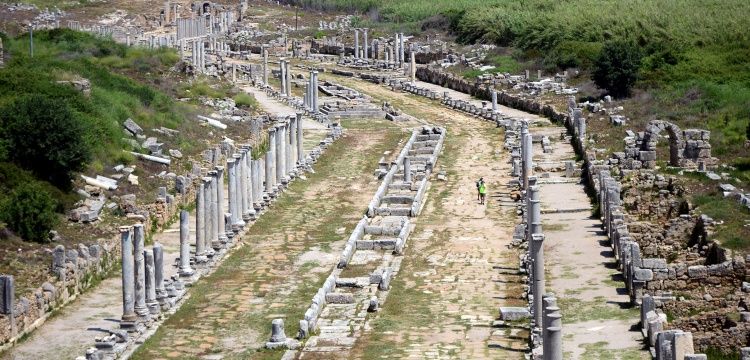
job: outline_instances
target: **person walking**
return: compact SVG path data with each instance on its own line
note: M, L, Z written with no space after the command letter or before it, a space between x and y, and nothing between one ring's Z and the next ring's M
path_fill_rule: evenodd
M480 200L480 204L484 205L485 204L486 194L486 186L483 180L481 183L479 189Z
M481 195L480 188L484 182L482 177L480 177L480 179L476 182L477 194L477 201L481 201Z

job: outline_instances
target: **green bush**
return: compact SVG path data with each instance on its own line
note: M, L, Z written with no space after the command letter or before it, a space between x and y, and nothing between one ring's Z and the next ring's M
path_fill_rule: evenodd
M615 40L606 43L594 64L592 79L596 85L608 91L610 95L620 98L629 95L631 89L638 77L638 72L641 64L642 54L640 48L633 42L622 40Z
M82 170L91 156L90 146L86 137L87 130L76 114L70 110L65 100L41 95L25 95L0 109L0 157L7 159L23 168L28 169L40 178L48 181L63 189L69 189L72 173Z
M56 202L43 186L36 182L29 182L19 185L2 204L2 219L10 229L25 240L30 241L43 242L48 239L48 233L56 223L58 218L55 212Z
M243 92L234 96L233 100L235 101L237 107L239 107L256 108L258 104L257 101L252 95Z

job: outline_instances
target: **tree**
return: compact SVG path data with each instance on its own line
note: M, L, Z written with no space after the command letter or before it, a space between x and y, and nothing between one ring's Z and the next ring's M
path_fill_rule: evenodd
M2 204L2 220L6 223L8 227L25 240L41 242L47 241L49 232L56 223L58 219L55 212L56 202L49 193L37 182L30 182L19 185Z
M91 154L90 146L86 139L86 129L80 119L70 109L64 100L41 95L27 95L16 100L0 110L0 140L5 158L34 173L37 177L46 180L63 189L69 189L72 174L83 169Z
M620 40L606 42L598 57L595 61L592 79L598 87L602 88L608 91L610 95L619 98L628 96L632 87L636 82L642 58L642 53L639 47L634 43L630 41Z

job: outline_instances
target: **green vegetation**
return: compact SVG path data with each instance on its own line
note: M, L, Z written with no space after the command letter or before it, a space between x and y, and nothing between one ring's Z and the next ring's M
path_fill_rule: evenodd
M4 202L2 205L2 218L4 222L20 236L28 240L42 242L48 240L48 234L57 221L57 217L55 213L56 206L56 202L46 190L42 186L35 182L30 182L18 186Z
M234 96L233 100L234 100L237 107L254 109L258 107L258 103L256 99L250 94L242 92Z
M173 50L162 49L158 50L130 49L109 39L63 29L34 32L34 57L30 56L27 34L14 38L2 37L8 55L5 66L0 71L0 188L4 190L0 195L2 203L29 190L21 184L31 184L39 196L4 208L2 218L11 229L27 240L43 240L51 225L47 210L63 211L75 201L76 196L69 192L76 172L98 172L117 163L130 163L133 157L122 150L132 150L131 145L123 140L122 123L130 117L145 128L164 126L179 129L184 109L175 104L169 96L132 78L155 79L154 75L165 73L178 59ZM25 212L33 204L44 210L32 218ZM51 204L45 201L48 196L59 201ZM17 221L16 216L23 216L27 220ZM186 139L179 138L178 142L187 143Z
M90 139L83 138L86 130L80 118L74 116L63 99L34 94L18 98L0 110L0 159L11 161L31 171L37 176L62 188L69 188L72 172L81 171L90 156Z
M745 226L748 215L748 211L743 207L733 198L725 198L720 194L715 194L702 194L694 196L692 200L694 205L701 212L715 219L719 219L725 222L721 225L716 227L716 232L711 237L725 247L731 249L747 249L750 244L750 230Z
M595 61L592 78L597 86L606 90L612 95L618 98L628 96L637 78L642 56L639 48L633 42L621 41L606 42L599 56Z

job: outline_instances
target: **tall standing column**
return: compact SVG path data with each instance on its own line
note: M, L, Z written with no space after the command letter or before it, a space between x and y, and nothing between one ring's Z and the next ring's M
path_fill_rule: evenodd
M276 135L276 131L275 127L268 128L268 138L269 144L266 159L266 192L270 195L275 194L276 186Z
M416 67L415 52L413 48L410 51L410 76L413 84L416 82Z
M298 112L296 115L297 119L295 124L297 128L296 133L297 139L296 143L297 147L297 157L299 165L303 165L305 162L303 147L303 141L302 118L303 114Z
M138 316L139 320L149 320L149 311L146 304L145 283L145 261L143 253L145 236L143 226L143 224L134 224L134 264L135 286L135 311Z
M182 210L180 213L180 250L179 275L183 277L189 277L193 275L194 271L190 265L190 257L189 234L189 214L187 210Z
M284 124L284 136L283 140L284 144L285 162L285 173L287 178L291 178L292 174L292 171L294 167L293 162L293 158L291 142L292 137L291 133L292 127L292 118L287 118L287 120Z
M395 34L394 45L393 50L394 52L392 57L394 64L399 64L400 44L400 38L398 33Z
M563 360L562 337L562 328L561 315L559 311L554 311L547 315L546 323L549 325L546 330L543 337L545 351L543 355L544 360Z
M119 228L121 236L122 266L122 287L123 313L120 324L121 328L132 329L137 319L134 309L134 281L135 277L134 272L133 246L131 232L131 227L125 226Z
M280 70L281 90L281 94L282 96L286 96L288 95L286 87L286 72L285 59L281 58L283 59L280 59Z
M152 249L154 257L154 270L155 288L156 298L159 303L160 304L164 303L164 300L167 296L167 294L164 283L164 265L163 248L161 244L157 242L153 245Z
M153 253L148 250L144 250L143 254L145 261L144 263L145 267L145 283L146 303L148 310L151 315L158 315L160 312L160 308L159 304L156 299L155 282L154 259Z
M211 229L210 233L211 239L209 244L207 244L210 248L215 249L220 248L219 235L219 222L218 218L221 212L218 205L218 173L215 169L209 172L210 180L210 213Z
M248 169L246 164L246 160L249 155L248 147L245 144L240 151L240 156L238 160L238 166L240 170L238 174L239 178L240 187L239 192L241 197L242 197L240 213L242 214L243 221L249 222L251 217L248 209L250 208L250 199L248 195L247 189L250 185L248 182Z
M297 145L296 143L297 139L296 132L297 128L296 124L297 120L296 115L290 117L289 128L289 145L290 143L289 152L290 156L288 158L291 160L287 164L291 172L295 167L298 162L297 153Z
M219 242L223 244L227 242L228 238L226 233L226 229L224 213L224 166L216 166L216 180L217 184L216 188L217 202L217 234Z
M228 205L230 214L231 224L233 230L237 231L240 229L236 226L237 222L237 193L236 184L237 180L236 173L236 162L234 157L227 158L228 180Z
M313 86L312 90L313 100L313 113L317 114L319 111L319 102L318 81L318 73L317 71L313 71Z
M235 207L236 208L237 216L235 223L239 228L244 227L248 219L244 211L246 201L245 194L243 190L245 185L244 182L243 171L244 173L243 163L242 158L243 160L245 148L239 149L239 153L233 155L235 161L234 165L235 169L235 175L236 179L235 181L236 197L237 203Z
M293 94L291 84L292 75L291 74L291 60L289 60L285 63L286 69L285 73L286 75L286 83L287 95L291 97Z
M205 182L201 178L196 194L196 244L195 263L202 263L207 261L205 250L205 242L204 238L205 234L205 213L206 209L205 202Z
M369 59L369 53L368 49L369 45L368 38L368 29L363 29L364 33L363 35L364 45L364 59L367 60Z
M399 63L402 68L405 61L405 56L404 39L404 35L403 33L399 33L399 52L400 50L399 57Z
M253 180L252 157L252 147L248 147L247 150L246 156L244 159L245 162L244 165L247 170L246 177L247 187L246 191L246 195L248 199L247 204L247 210L250 218L254 219L256 216L255 210L253 205L255 201L255 195L253 189Z
M276 151L276 183L280 188L285 182L285 159L283 139L283 126L279 125L276 125L275 139Z
M268 51L265 46L266 45L263 45L261 50L263 58L263 85L266 86L268 85Z
M208 176L203 178L204 184L204 200L205 198L204 206L204 225L205 223L204 232L204 246L205 252L208 257L212 257L215 253L213 248L214 236L216 233L214 228L216 223L214 218L215 214L215 204L213 182L213 171L209 171Z
M359 29L355 29L355 43L354 54L355 59L359 59Z
M545 284L544 263L543 246L544 236L542 230L540 191L538 186L531 186L528 190L528 204L529 220L527 225L529 228L529 249L532 261L532 270L533 283L532 290L534 295L533 299L535 323L538 328L542 325L542 314L543 310L542 303L542 296L544 293Z

